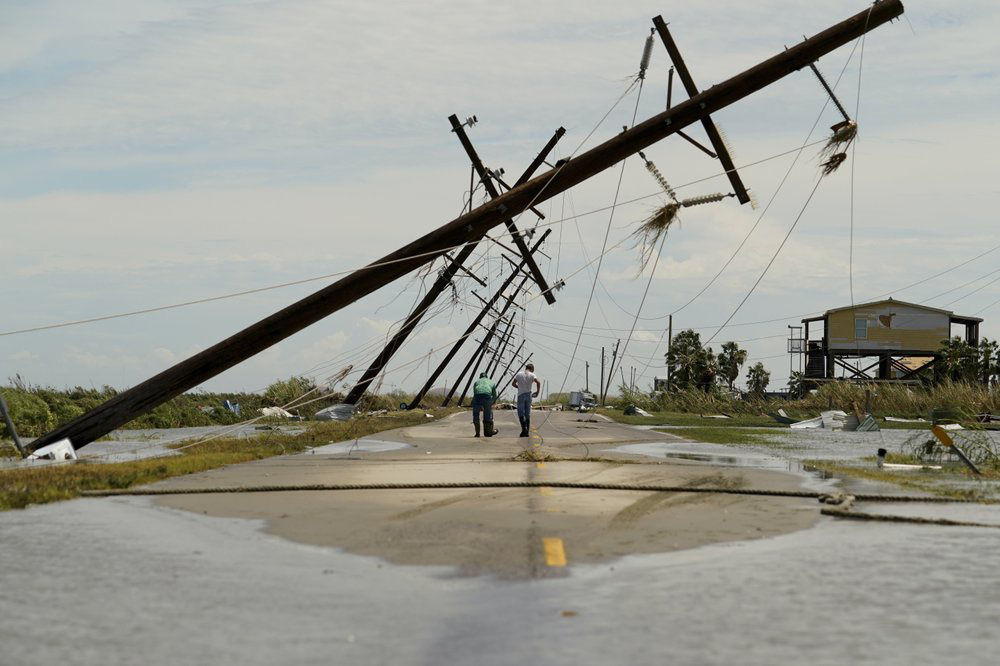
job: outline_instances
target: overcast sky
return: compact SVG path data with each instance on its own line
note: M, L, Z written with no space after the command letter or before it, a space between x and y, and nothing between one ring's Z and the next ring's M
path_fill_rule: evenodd
M559 125L569 130L553 156L566 157L576 149L634 78L652 16L664 15L699 85L704 89L865 8L856 0L734 2L398 2L149 0L0 0L0 256L3 302L2 332L177 303L349 270L377 258L456 217L468 192L469 165L446 119L451 113L480 119L468 132L487 165L514 180ZM985 317L984 335L999 336L1000 250L906 291L903 287L974 257L999 243L995 220L998 201L1000 3L980 1L908 0L906 20L873 30L864 44L859 105L859 46L837 90L861 128L854 167L853 263L850 244L851 162L823 181L780 254L744 307L710 344L736 340L772 371L772 387L783 386L788 374L787 327L809 314L850 304L849 266L853 264L855 302L886 295ZM130 386L334 280L327 280L128 318L0 337L0 369L39 385ZM664 198L637 156L626 161L619 201L644 198L611 211L620 166L541 206L553 230L541 265L548 276L568 279L552 307L530 294L518 324L538 370L553 391L562 388L595 275L583 265L598 256L609 224L611 247L621 242ZM624 365L638 366L643 387L661 370L665 319L709 283L762 213L729 200L684 211L666 243ZM391 325L418 299L422 279L408 276L206 383L209 390L259 390L276 379L304 373L323 378L352 362L359 372ZM818 146L807 148L743 250L713 286L674 317L674 331L695 326L706 340L733 313L801 211L819 172ZM803 145L827 98L807 69L715 115L743 166ZM626 242L607 254L566 390L582 387L585 361L595 390L601 348L627 336L647 282L638 272L638 250ZM475 312L472 280L467 278L396 357L382 387L417 388ZM675 136L645 151L682 197L730 191L717 163ZM633 88L583 147L597 145L630 122L637 103L640 121L664 109L668 60L658 42L641 96ZM771 200L795 153L740 170L761 204ZM495 246L471 263L496 285L503 265ZM848 44L819 62L828 79L836 80L854 46ZM811 139L823 139L839 116L828 104ZM454 379L458 361L443 376Z

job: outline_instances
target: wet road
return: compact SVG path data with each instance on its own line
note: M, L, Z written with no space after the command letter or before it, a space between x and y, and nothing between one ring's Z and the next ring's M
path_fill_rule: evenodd
M377 556L277 535L272 519L216 517L168 506L149 498L84 499L0 514L0 599L5 614L0 630L3 664L166 664L363 663L367 664L676 663L707 664L888 664L993 663L1000 606L992 587L1000 530L844 523L824 518L813 528L772 538L577 561L574 547L565 548L569 561L555 576L524 575L524 570L470 573L459 564L395 564L391 553ZM439 466L470 463L411 433L405 448L386 450L395 437L382 434L371 452L334 449L313 456L340 456L342 461L317 468L341 468L381 456L401 456L395 473L410 474L415 458L440 456ZM997 520L992 507L962 507L967 519ZM378 516L356 516L356 529L362 532L381 525ZM668 505L650 515L665 524L673 512ZM566 440L562 453L568 457L582 442ZM706 473L702 466L689 465L674 474ZM719 467L724 474L744 474L748 468ZM489 456L504 457L502 451L483 451L482 467ZM634 464L610 469L645 469ZM549 501L536 491L533 501Z

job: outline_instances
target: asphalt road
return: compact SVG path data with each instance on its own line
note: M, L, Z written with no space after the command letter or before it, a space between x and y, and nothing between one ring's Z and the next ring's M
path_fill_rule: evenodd
M993 664L1000 605L992 587L998 530L845 522L816 517L817 506L801 500L531 488L496 491L311 492L84 499L0 513L0 664L164 665L191 664L804 664ZM565 479L797 487L805 477L747 467L747 453L710 445L716 466L616 453L615 448L699 450L698 446L568 413L535 420L539 437L519 441L511 416L504 414L499 439L473 440L464 416L320 449L314 453L267 460L170 481L172 486L469 479ZM527 447L559 459L539 465L514 459ZM964 506L970 520L995 519L996 507Z
M574 564L601 562L636 553L663 552L719 542L771 536L807 527L818 517L815 503L793 499L685 493L651 493L542 487L537 488L432 490L381 490L350 492L293 492L170 496L159 500L162 505L215 516L263 519L268 532L304 544L335 547L402 565L447 565L466 575L492 574L510 578L561 575ZM715 487L800 488L802 477L757 469L706 466L679 460L670 463L618 452L615 447L642 442L670 442L677 438L613 423L600 416L572 413L535 413L530 438L517 437L519 426L512 411L497 414L498 437L473 439L467 412L418 427L405 428L302 455L280 457L171 480L158 485L179 488L306 484L490 481L584 482Z

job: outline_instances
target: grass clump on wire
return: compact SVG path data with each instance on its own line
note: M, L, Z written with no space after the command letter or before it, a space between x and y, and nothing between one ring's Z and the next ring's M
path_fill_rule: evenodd
M835 172L847 158L847 149L857 136L858 130L857 123L851 119L837 124L832 127L833 132L821 152L821 157L825 159L821 164L824 175L829 175Z
M176 455L116 463L97 463L84 460L71 463L41 464L0 470L0 511L77 497L82 491L126 488L225 466L281 455L301 452L313 447L340 441L347 441L377 432L424 423L428 421L423 410L375 415L362 415L345 422L310 422L305 432L298 434L287 434L271 430L256 438L221 438L208 441L180 450ZM436 419L449 414L454 410L437 410L431 413ZM182 442L174 448L186 446Z
M634 247L641 246L640 257L640 273L644 271L652 258L661 239L678 219L678 213L682 205L675 201L671 201L658 208L654 213L647 217L633 234L635 241Z

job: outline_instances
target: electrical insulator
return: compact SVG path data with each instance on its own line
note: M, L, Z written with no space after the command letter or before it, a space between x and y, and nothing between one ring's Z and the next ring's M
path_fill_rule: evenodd
M650 36L646 39L641 59L638 78L643 79L645 78L645 74L650 62L653 45L653 41L652 30Z
M680 203L684 207L688 207L706 204L720 201L728 197L734 195L721 193L714 193L685 199Z

